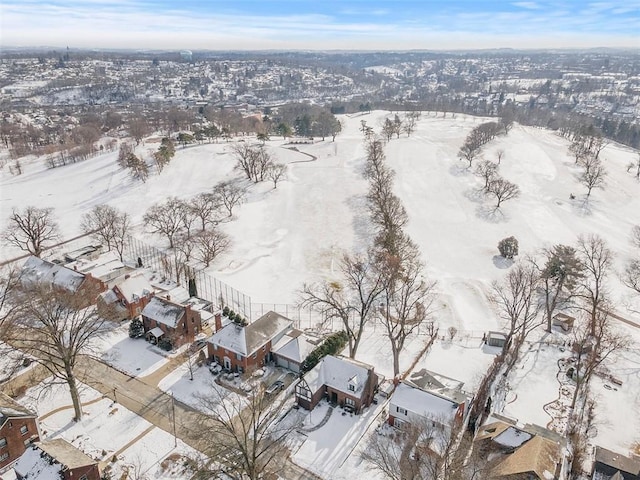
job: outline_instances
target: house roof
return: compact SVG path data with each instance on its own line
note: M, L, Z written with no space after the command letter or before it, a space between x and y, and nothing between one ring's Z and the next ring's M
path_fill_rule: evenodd
M358 397L362 396L366 384L369 376L369 370L374 368L372 366L343 357L337 357L329 355L323 358L315 367L304 375L304 380L313 394L325 385L342 392ZM349 389L349 384L353 384L355 388L352 392Z
M35 418L36 414L30 411L17 402L7 395L0 392L0 428L4 425L5 421L10 418L23 417L31 417Z
M533 436L531 439L525 442L512 453L499 457L499 461L491 471L491 477L495 478L508 477L512 475L523 474L529 472L535 473L542 480L555 478L555 471L560 458L560 445L538 436Z
M637 476L640 476L640 459L635 459L628 457L616 452L611 451L601 447L597 446L595 450L595 462L607 465L617 470Z
M185 312L185 307L182 306L157 296L154 296L141 312L143 316L162 324L175 328Z
M210 337L209 342L248 357L271 340L291 328L292 321L272 310L255 321L245 326L241 326L233 323L227 325Z
M319 342L314 342L308 337L298 330L292 330L292 331L283 336L273 348L272 350L274 354L296 363L302 363L314 349L318 347Z
M129 277L117 282L116 286L128 303L132 303L140 298L150 294L150 293L154 292L154 289L146 278L141 272L137 272Z
M426 391L402 381L397 387L391 397L390 403L394 405L405 409L422 417L437 420L441 423L450 423L455 417L459 403L432 392Z
M22 281L28 283L40 283L47 284L64 289L70 292L76 292L84 281L85 275L81 273L57 264L52 263L34 256L30 256L25 263L22 269L21 276Z
M35 443L28 448L25 452L17 461L14 467L19 476L25 480L60 480L62 472L66 469L73 469L93 465L97 463L97 461L88 456L68 442L62 439L55 439Z
M121 260L115 251L108 251L94 259L89 259L81 258L73 262L66 264L66 268L75 269L83 273L90 273L94 277L104 281L108 281L122 274L127 268Z

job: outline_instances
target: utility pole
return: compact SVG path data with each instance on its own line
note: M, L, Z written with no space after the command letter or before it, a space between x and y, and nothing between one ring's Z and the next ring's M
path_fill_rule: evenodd
M175 403L173 392L170 392L171 399L172 415L173 430L174 440L174 448L178 447L177 446L176 424Z

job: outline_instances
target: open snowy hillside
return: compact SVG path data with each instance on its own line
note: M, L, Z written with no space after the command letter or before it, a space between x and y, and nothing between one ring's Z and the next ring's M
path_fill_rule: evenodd
M578 235L594 232L603 236L617 255L615 264L619 270L632 253L629 235L632 225L640 223L640 184L625 168L637 153L617 146L608 146L601 155L609 173L605 190L594 190L588 202L577 178L580 170L568 154L568 142L551 131L518 126L484 146L482 158L497 161L497 150L504 150L499 174L520 186L522 196L504 203L499 210L494 210L495 200L479 193L483 183L455 156L469 131L484 120L462 115L444 118L424 113L413 136L390 140L385 149L389 164L396 172L395 188L410 216L408 232L420 247L427 266L427 274L438 281L444 310L439 312L439 320L465 330L484 330L498 326L485 297L491 281L504 275L506 266L498 256L497 242L510 234L518 238L522 255L556 243L574 244ZM377 130L388 112L374 112L369 115L342 118L344 131L335 140L297 146L298 152L276 139L266 144L278 161L289 164L288 178L274 190L270 182L250 186L248 201L234 212L234 219L222 225L233 241L233 247L212 264L213 275L252 297L253 302L292 303L302 283L332 276L341 252L365 249L371 235L364 200L367 185L362 176L365 155L361 119ZM175 158L160 176L154 172L146 183L133 180L115 164L116 153L105 154L83 162L48 171L41 158L25 162L23 175L11 176L5 167L0 173L1 204L0 227L4 228L12 208L30 205L54 207L64 238L79 233L81 215L97 204L107 203L129 212L136 224L135 236L165 248L165 240L146 233L140 221L148 206L174 195L185 198L210 189L219 180L240 176L227 143L178 148ZM614 277L611 281L618 301L629 295ZM149 143L136 148L138 153L156 150L158 144ZM20 253L3 247L4 259Z

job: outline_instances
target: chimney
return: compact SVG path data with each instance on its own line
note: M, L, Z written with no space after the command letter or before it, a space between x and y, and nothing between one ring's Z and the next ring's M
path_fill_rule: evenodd
M77 271L77 265L74 265L73 270L76 271Z
M130 278L130 275L128 274L126 274L124 278L125 278L125 280Z
M171 301L171 299L170 294L167 294L166 297L167 300L170 301Z
M222 325L221 314L219 311L218 313L216 313L214 317L215 325L215 332L216 332L222 329Z

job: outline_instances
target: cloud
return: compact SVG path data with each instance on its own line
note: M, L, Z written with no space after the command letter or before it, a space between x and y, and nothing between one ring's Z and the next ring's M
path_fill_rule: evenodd
M637 46L638 14L628 11L614 15L611 9L633 8L634 2L609 2L607 11L603 2L593 2L583 7L566 1L544 2L525 1L506 4L488 2L489 6L468 11L463 3L452 1L439 3L400 1L406 8L388 9L385 4L371 0L369 9L362 8L362 3L346 2L343 10L327 8L313 11L300 6L305 2L286 3L286 8L271 8L270 13L258 14L243 2L229 3L236 6L244 4L245 10L214 9L201 5L189 9L186 3L164 3L160 0L54 0L45 3L35 0L2 0L1 11L2 44L7 45L40 45L113 48L270 49L434 49L512 47L548 48L606 46Z

